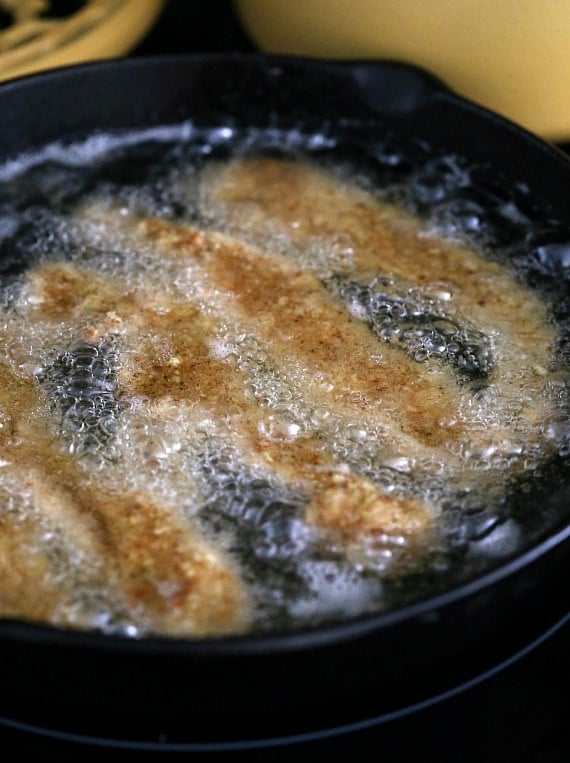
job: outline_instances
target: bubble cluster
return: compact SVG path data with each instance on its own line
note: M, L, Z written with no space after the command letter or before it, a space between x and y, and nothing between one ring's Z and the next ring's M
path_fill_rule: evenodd
M70 454L96 453L110 458L113 452L110 446L116 430L120 406L117 396L117 356L114 349L103 344L99 345L77 342L56 357L52 364L41 369L37 374L37 378L44 389L53 408L58 414L60 431L59 436L66 442Z
M493 366L491 339L472 326L466 318L453 316L445 309L449 295L446 291L439 300L420 293L414 288L404 289L392 279L377 276L370 284L361 284L337 275L329 283L329 287L346 303L350 313L367 322L376 335L383 341L402 348L416 361L421 362L433 358L450 364L471 381L482 383Z

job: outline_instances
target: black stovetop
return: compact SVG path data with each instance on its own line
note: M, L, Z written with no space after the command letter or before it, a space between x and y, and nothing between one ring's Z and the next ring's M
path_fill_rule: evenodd
M336 733L333 728L326 734L288 744L268 747L250 745L242 750L211 751L157 739L152 749L131 749L127 746L86 745L59 738L32 734L20 727L0 727L0 759L10 763L14 760L58 761L133 760L164 760L164 752L171 751L173 759L194 760L267 761L303 763L318 760L332 761L363 760L365 753L374 752L376 759L391 762L477 763L482 760L500 763L564 763L570 759L570 662L567 657L570 633L570 619L566 618L566 623L518 659L498 672L445 699L383 723L366 723L346 733ZM323 717L323 729L328 725Z
M320 759L328 761L363 760L365 755L381 761L464 762L484 760L503 763L555 763L570 760L570 622L566 622L519 659L495 674L459 693L390 722L366 725L351 732L268 749L202 753L180 750L171 757L178 759L294 761L298 763ZM141 55L196 52L255 51L254 46L243 32L229 2L217 0L208 4L170 0L161 18L151 33L131 55ZM157 751L137 751L80 744L59 738L33 734L21 727L0 725L0 760L8 762L23 760L49 761L120 760L164 760L164 754ZM561 147L570 151L570 144Z

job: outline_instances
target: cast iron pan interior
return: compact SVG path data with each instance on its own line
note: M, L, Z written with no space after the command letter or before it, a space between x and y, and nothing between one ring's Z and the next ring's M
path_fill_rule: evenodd
M151 638L139 641L6 621L0 623L0 716L52 731L160 746L226 744L304 734L391 715L477 679L520 653L567 616L570 536L568 469L557 463L538 490L525 497L550 518L546 527L536 529L527 550L487 573L403 609L324 628L278 635L191 641ZM556 221L570 221L570 165L554 148L498 117L450 93L439 81L414 67L388 62L333 63L257 56L206 56L130 60L78 67L7 83L0 88L0 160L62 138L76 139L94 131L145 127L191 120L196 124L292 128L301 123L305 131L328 132L373 153L378 138L390 133L400 140L429 145L436 156L456 153L482 167L483 181L493 188L526 183ZM567 264L561 261L557 282L568 277Z

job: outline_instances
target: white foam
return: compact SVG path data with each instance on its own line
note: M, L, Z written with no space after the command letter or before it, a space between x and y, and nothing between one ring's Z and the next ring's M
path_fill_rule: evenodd
M111 133L107 132L97 133L90 136L83 141L73 142L55 141L46 145L37 151L23 153L0 164L0 181L7 181L24 172L47 161L54 161L77 167L84 166L117 148L128 148L150 140L159 143L168 143L191 140L195 133L195 127L190 121L185 123L169 126L162 126L129 132Z
M336 563L324 562L308 562L300 572L311 591L289 604L289 611L293 617L305 619L330 616L349 617L360 615L371 610L371 602L381 601L382 584L379 579L365 578L353 570L339 567Z

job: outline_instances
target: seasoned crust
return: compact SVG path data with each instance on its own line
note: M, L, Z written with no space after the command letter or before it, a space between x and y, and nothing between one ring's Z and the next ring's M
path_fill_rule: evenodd
M371 481L350 474L332 473L322 480L321 487L313 497L307 508L307 521L329 531L341 541L354 543L367 537L398 535L412 535L424 531L430 527L430 518L421 502L416 499L392 495L378 489Z

